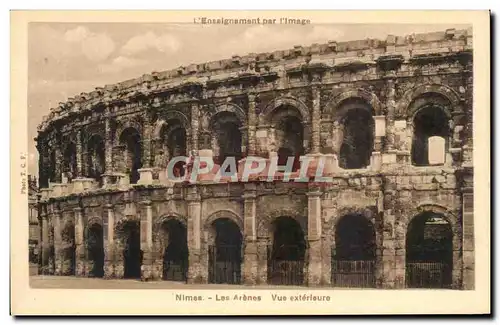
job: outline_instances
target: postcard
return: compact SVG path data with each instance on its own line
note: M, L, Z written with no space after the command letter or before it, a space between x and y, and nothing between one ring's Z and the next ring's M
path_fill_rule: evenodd
M12 11L11 70L11 197L11 313L15 315L132 315L303 315L490 314L490 99L489 11L293 11L124 11Z

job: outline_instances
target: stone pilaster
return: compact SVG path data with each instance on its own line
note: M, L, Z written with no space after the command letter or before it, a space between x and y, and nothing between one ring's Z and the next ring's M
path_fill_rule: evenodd
M151 166L152 154L152 147L153 143L152 138L153 127L151 119L149 117L144 125L144 131L142 143L143 149L142 164L142 168L150 168Z
M61 223L62 215L59 209L54 210L52 215L54 226L54 249L55 255L54 257L55 275L63 275L63 266L64 260L63 262L62 237L62 232Z
M395 148L394 121L396 113L397 106L396 108L395 93L395 82L392 77L393 73L389 73L389 77L386 81L386 100L385 104L386 110L386 119L385 142L385 151L393 151Z
M106 235L104 239L104 278L111 278L115 277L115 241L114 234L115 224L114 209L112 204L106 204L105 208L107 212L106 221L103 225L103 231Z
M383 195L382 202L379 201L379 204L384 210L382 225L382 243L381 252L382 256L381 261L381 265L376 267L376 278L377 286L388 289L396 287L396 266L398 269L398 277L404 276L405 265L403 260L403 265L396 265L396 216L394 215L393 200L395 200L395 196L393 192L386 189ZM403 287L402 283L398 283L399 288ZM401 267L403 267L403 274L401 274ZM379 278L381 272L383 278Z
M191 150L196 156L198 152L198 146L199 142L198 138L199 132L199 102L195 102L192 104L191 117Z
M188 188L187 202L188 200L188 217L187 236L189 253L188 262L189 266L188 271L188 283L207 283L208 279L208 265L202 265L202 260L201 237L201 199L196 186Z
M40 215L41 219L41 226L42 232L41 230L42 235L41 241L42 243L41 258L41 274L45 275L49 274L49 259L50 251L49 230L48 217L46 213L43 213Z
M256 152L256 126L257 122L256 109L256 96L252 91L248 95L248 121L247 134L248 140L247 138L248 143L247 148L248 156L255 156Z
M56 274L55 273L55 253L54 222L54 218L52 214L49 214L48 217L49 228L48 235L49 250L48 255L48 265L47 270L48 270L47 274L52 275Z
M312 109L311 132L311 149L310 154L320 154L320 130L321 118L320 97L321 99L319 84L315 83L311 85L312 105Z
M321 229L322 231L321 222L321 198L322 192L312 187L307 194L308 198L308 244L309 242L308 256L307 282L309 286L316 286L321 283L322 265L322 258Z
M394 259L394 288L399 289L403 289L406 285L406 235L407 227L406 222L403 221L404 216L402 215L402 211L392 206L392 208L385 208L387 212L387 210L391 210L391 212L394 217L394 239L391 245L386 245L389 249L388 255L390 254L390 250L393 249L395 254ZM393 191L391 201L398 199ZM391 207L388 202L384 201L384 207L387 206ZM388 216L388 220L392 219ZM384 252L386 248L384 244Z
M257 263L258 267L257 274L257 284L267 284L268 280L268 244L269 238L265 237L259 237L257 240Z
M163 278L163 261L164 263L163 256L165 247L163 245L163 241L158 238L161 235L157 233L155 237L155 235L153 235L152 262L152 271L151 269L152 278L156 280L159 280Z
M327 286L331 285L332 267L332 240L333 240L332 236L329 236L322 232L321 241L321 263L322 267L321 278L321 282L320 280L321 285Z
M61 183L62 181L62 170L63 158L60 141L56 141L55 144L54 151L55 149L55 175L54 182L57 183Z
M244 255L243 278L244 284L251 285L255 285L257 282L257 278L258 262L257 258L256 213L256 193L255 184L249 183L245 184L244 203L244 241L245 239L244 248Z
M105 172L106 174L114 172L113 171L113 136L112 131L111 118L108 116L105 120Z
M76 173L76 177L83 177L83 158L82 139L82 131L78 130L76 138L76 162L77 168Z
M462 289L469 290L474 290L475 286L475 258L474 241L475 243L474 234L474 206L473 183L473 172L472 168L465 168L461 175L462 191L462 271ZM453 252L460 254L459 250L458 252ZM454 263L455 261L455 255L454 257Z
M153 244L152 229L153 219L152 202L148 200L143 202L145 213L141 215L140 225L141 231L141 249L143 252L143 259L141 267L141 280L146 281L153 280L153 248Z
M85 258L84 228L83 217L81 208L77 207L78 208L74 208L75 224L75 268L76 266L75 273L76 276L86 276L85 263L86 263Z

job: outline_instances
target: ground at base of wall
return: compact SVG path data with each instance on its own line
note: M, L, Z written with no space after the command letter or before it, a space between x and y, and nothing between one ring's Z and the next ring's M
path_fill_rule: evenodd
M177 289L181 290L188 289L244 289L253 290L251 289L262 290L270 289L289 290L296 290L300 289L307 290L378 290L371 288L342 288L326 286L320 287L294 286L260 285L256 286L240 285L216 284L187 284L182 282L166 281L162 281L144 282L139 280L123 279L78 278L69 276L54 276L36 275L30 277L30 287L35 288L48 289L52 288L57 289ZM410 290L420 290L418 289L407 289ZM430 290L428 289L420 289L423 290Z

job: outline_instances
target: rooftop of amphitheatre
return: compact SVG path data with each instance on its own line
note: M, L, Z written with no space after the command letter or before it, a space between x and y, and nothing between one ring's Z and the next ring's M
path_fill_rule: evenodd
M89 110L102 103L110 104L117 100L121 102L145 95L152 95L175 90L181 90L185 87L196 85L202 87L212 84L218 85L230 80L264 76L299 70L306 66L320 66L324 69L333 69L355 63L368 66L375 65L382 60L395 59L405 62L410 62L431 57L445 57L472 50L472 28L467 29L448 29L443 31L402 36L388 35L385 40L371 39L338 42L333 40L321 44L315 43L309 46L296 45L292 48L261 53L250 53L244 56L234 55L230 58L195 64L191 64L173 69L159 72L154 71L149 74L145 74L140 77L101 87L96 87L93 91L81 93L62 102L56 107L51 109L49 114L44 117L37 130L42 131L53 121L64 118L69 114Z

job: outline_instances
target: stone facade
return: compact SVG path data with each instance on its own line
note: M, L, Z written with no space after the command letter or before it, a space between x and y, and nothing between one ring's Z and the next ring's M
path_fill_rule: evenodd
M124 224L136 223L140 231L141 277L145 280L161 278L162 256L159 226L169 220L176 220L187 230L188 261L187 282L206 283L209 279L209 251L212 223L221 218L230 220L240 228L242 239L242 282L251 285L268 283L267 247L273 240L273 220L285 216L295 220L304 234L305 248L304 285L331 285L332 249L335 245L336 227L343 216L353 214L365 216L375 231L375 285L379 288L404 288L407 227L415 216L428 211L441 216L450 224L452 232L452 284L454 288L470 289L474 287L472 128L472 32L468 30L447 30L443 32L402 37L388 36L386 40L368 40L319 44L270 53L253 54L151 74L76 96L55 108L39 127L37 141L39 153L40 209L42 244L41 273L90 276L92 267L86 243L87 232L94 224L102 228L104 277L124 277ZM170 183L163 172L169 159L181 155L212 155L216 163L231 155L244 162L246 156L256 156L270 159L281 151L297 156L324 157L329 161L327 172L334 180L321 186L313 182L303 184L257 179L246 182L216 182L202 179L192 183ZM437 164L426 163L428 138L436 135L445 139L444 160ZM438 128L424 121L434 120Z
M28 181L28 197L29 227L29 259L30 263L38 264L39 246L40 230L38 216L38 185L37 178L29 174Z

